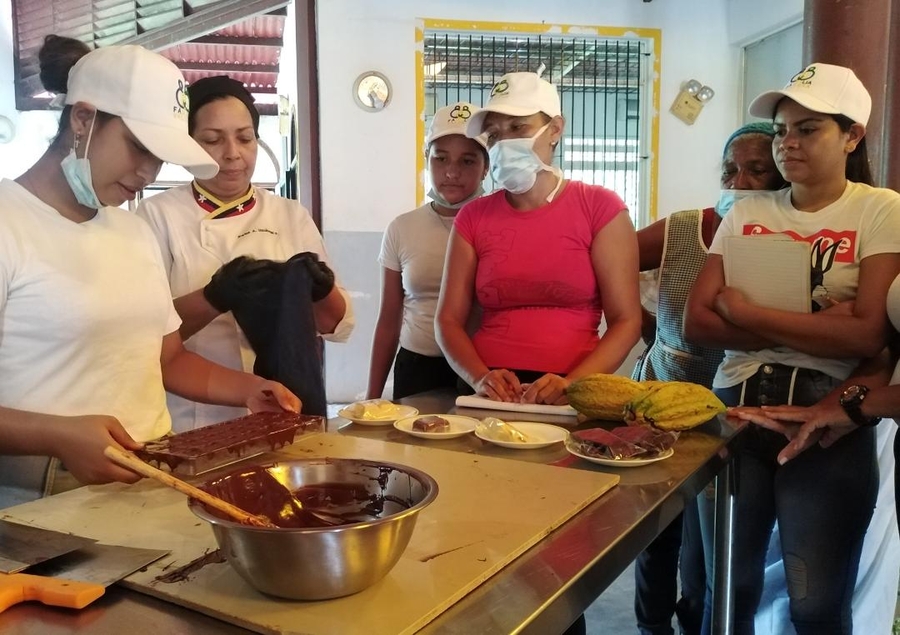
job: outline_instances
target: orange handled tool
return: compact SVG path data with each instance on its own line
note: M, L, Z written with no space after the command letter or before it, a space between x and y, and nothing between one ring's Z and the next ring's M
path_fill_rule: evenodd
M83 608L104 594L106 588L100 584L33 575L24 573L0 574L0 612L16 604L26 601L38 601L47 605L79 609Z
M167 554L167 551L108 545L96 543L31 566L26 573L0 574L0 612L20 602L37 601L53 606L81 609L103 595L106 587Z

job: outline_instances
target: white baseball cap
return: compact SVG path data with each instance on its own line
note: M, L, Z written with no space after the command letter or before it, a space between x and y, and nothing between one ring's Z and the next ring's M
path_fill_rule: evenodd
M461 135L466 136L468 122L480 109L469 102L462 101L437 109L430 124L426 140L426 148L434 141L440 138L451 135ZM487 150L487 141L484 135L480 134L472 139Z
M813 63L795 75L783 89L765 92L754 99L748 108L751 115L763 118L773 118L776 107L780 100L787 97L814 112L843 115L855 122L866 125L871 112L872 101L868 91L851 69L845 67L821 63Z
M148 150L161 160L183 166L195 176L202 179L214 178L219 169L216 162L187 132L188 107L187 83L176 65L162 56L137 45L123 45L98 48L81 57L69 72L65 104L87 102L98 110L121 118L131 132Z
M474 138L482 133L484 119L489 112L513 116L527 116L542 112L551 117L561 116L561 103L556 87L533 72L513 72L505 75L493 86L488 104L470 118L466 132L467 136Z

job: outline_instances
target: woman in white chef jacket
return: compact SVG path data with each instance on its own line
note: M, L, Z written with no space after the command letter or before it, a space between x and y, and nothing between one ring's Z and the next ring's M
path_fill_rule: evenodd
M242 83L223 75L199 80L189 87L190 104L189 133L219 164L219 173L211 179L199 179L142 201L137 214L148 221L160 244L176 309L183 320L181 332L187 348L223 365L250 371L256 357L230 312L220 313L204 297L203 288L222 265L241 255L283 261L300 252L314 252L323 263L328 261L322 238L307 210L294 200L282 198L250 184L257 160L259 114L249 93ZM312 304L317 330L327 341L346 342L355 324L348 294L336 284L324 298ZM246 410L190 402L170 394L167 399L175 431L184 431L246 414Z

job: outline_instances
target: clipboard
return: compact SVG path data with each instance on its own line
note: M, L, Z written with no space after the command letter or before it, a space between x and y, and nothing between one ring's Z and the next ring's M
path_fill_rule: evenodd
M803 241L797 241L783 234L726 236L723 243L723 263L726 285L742 292L750 302L759 306L787 311L806 313L811 313L811 294L810 281L811 267L810 245Z

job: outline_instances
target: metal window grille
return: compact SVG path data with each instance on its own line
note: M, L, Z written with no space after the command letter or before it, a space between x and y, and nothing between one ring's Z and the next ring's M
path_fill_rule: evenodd
M647 134L644 112L648 97L647 79L650 62L650 43L638 38L571 37L519 34L514 35L427 30L424 34L424 64L426 125L438 108L463 100L481 106L488 100L492 86L503 74L515 71L537 71L543 67L542 77L556 85L560 94L566 126L554 159L567 178L604 186L616 192L626 203L636 225L647 216L646 183L648 177Z

